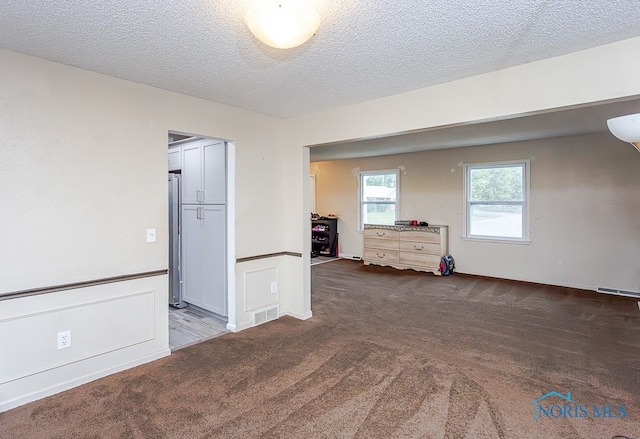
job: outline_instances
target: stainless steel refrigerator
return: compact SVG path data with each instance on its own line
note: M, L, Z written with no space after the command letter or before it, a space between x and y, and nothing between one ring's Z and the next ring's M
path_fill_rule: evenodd
M168 180L169 218L169 305L179 308L185 307L189 304L183 301L182 294L181 259L181 199L180 182L181 178L180 174L172 173L168 173Z

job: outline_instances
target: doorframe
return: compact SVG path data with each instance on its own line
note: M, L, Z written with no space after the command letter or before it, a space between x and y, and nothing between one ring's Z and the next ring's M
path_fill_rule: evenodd
M236 230L235 216L236 200L236 189L235 184L236 178L236 148L235 141L226 141L226 153L227 158L226 162L227 190L227 204L226 208L227 220L226 229L227 233L226 240L226 256L227 280L226 284L227 288L227 329L231 330L235 330L237 317L236 308L236 262L235 258L236 252L235 242Z

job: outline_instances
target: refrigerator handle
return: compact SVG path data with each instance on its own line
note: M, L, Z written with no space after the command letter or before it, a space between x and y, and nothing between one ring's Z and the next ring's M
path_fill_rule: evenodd
M200 190L197 190L197 202L203 202L204 200L204 191Z
M197 210L197 219L203 219L204 215L203 209L202 207L198 207Z

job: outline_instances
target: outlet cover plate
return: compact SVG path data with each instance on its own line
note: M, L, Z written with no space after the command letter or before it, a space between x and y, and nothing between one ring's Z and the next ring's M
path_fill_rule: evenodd
M65 349L71 347L71 337L70 330L65 331L57 333L58 350Z

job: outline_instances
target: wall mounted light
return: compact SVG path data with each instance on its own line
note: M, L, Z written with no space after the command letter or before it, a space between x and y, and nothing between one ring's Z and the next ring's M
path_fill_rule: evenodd
M245 16L245 23L251 31L260 41L274 48L285 49L296 47L310 39L316 32L320 24L320 18L317 12L309 6L302 4L300 0L274 0L263 0L249 8Z
M613 118L608 120L607 123L609 129L614 136L623 141L630 143L640 152L640 113Z

